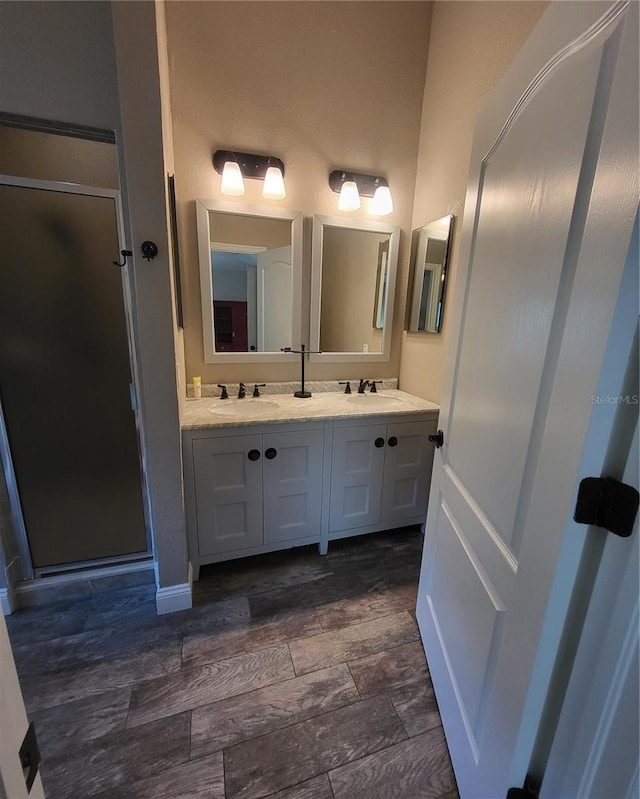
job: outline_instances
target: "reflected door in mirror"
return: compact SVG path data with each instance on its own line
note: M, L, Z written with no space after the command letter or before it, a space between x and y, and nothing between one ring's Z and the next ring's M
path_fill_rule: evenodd
M292 270L291 221L210 211L209 216L211 243L212 288L214 311L214 337L216 352L278 352L284 346L291 346ZM243 324L240 304L244 304L245 314ZM234 308L233 321L229 319L229 310ZM228 340L230 324L232 328L232 341Z
M440 332L442 324L449 246L451 235L452 216L446 216L415 231L413 246L410 310L408 330L414 332Z

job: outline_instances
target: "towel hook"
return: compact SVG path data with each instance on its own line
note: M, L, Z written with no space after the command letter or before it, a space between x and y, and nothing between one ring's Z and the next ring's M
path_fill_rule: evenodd
M124 267L126 264L126 258L132 256L133 254L132 250L128 250L125 249L121 250L121 256L123 256L123 260L121 264L117 261L113 261L112 263L117 266L120 267Z

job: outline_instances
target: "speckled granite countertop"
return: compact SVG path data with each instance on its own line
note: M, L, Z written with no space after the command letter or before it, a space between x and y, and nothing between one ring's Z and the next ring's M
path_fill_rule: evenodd
M435 417L440 410L437 404L399 390L395 389L362 394L353 393L349 395L335 392L318 392L308 399L296 398L292 395L277 395L269 394L255 399L249 396L242 400L234 399L222 400L214 398L188 399L185 404L182 416L182 430L188 430L218 427L231 427L278 422L299 422L323 419L338 419L385 415L431 414Z

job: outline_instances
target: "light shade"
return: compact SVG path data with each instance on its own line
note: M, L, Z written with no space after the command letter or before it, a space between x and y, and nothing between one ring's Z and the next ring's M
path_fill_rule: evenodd
M357 185L354 181L346 180L342 185L338 202L338 210L343 211L354 211L360 209L360 198Z
M391 193L388 186L379 186L376 190L373 198L370 204L370 213L381 216L383 215L387 215L393 212L393 202Z
M282 171L277 167L271 166L267 168L263 185L262 196L267 199L279 200L286 198L286 193Z
M242 173L239 164L234 161L226 161L222 173L220 190L222 194L233 196L242 196L245 192L245 188Z

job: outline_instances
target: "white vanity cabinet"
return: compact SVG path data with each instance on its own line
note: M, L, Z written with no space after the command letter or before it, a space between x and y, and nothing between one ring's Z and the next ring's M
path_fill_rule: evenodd
M185 437L185 483L192 564L196 573L201 563L213 562L320 540L324 432L322 426L291 430L279 430L274 425L271 432L250 433L237 429L190 431Z
M287 395L273 395L264 401L202 399L189 404L183 412L183 452L185 503L190 555L194 579L198 579L200 565L315 543L324 555L331 540L425 522L434 447L427 437L437 431L437 405L394 389L373 395L315 394L312 399L300 399Z
M434 445L428 441L429 434L436 433L436 419L421 419L417 421L368 423L364 420L339 421L332 425L332 448L330 478L331 485L328 529L329 539L359 534L424 521L428 500Z

